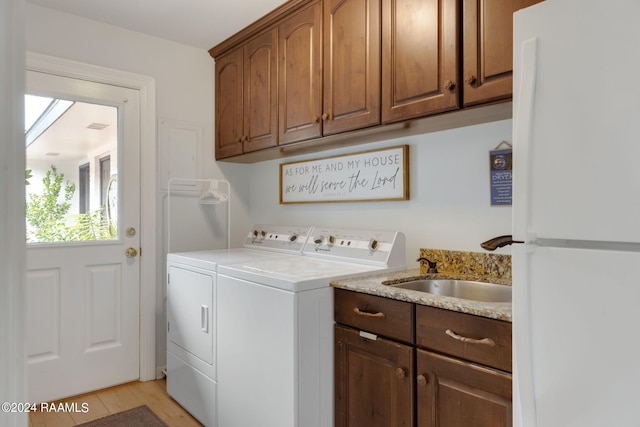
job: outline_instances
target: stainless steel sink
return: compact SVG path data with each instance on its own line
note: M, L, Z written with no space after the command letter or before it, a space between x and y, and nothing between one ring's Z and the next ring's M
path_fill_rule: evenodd
M429 293L437 295L447 296L470 300L486 302L512 302L511 287L509 286L480 282L463 280L441 279L421 279L388 285L398 288L406 289Z

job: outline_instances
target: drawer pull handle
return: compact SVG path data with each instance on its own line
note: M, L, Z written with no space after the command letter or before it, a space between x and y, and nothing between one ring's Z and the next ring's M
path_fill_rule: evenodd
M363 311L356 307L352 310L357 314L363 316L371 317L384 318L385 318L385 314L382 312L373 313L369 312Z
M403 380L405 378L406 374L404 369L399 367L399 368L396 369L396 375L399 380Z
M454 339L465 343L476 344L487 345L491 347L495 347L495 343L491 338L475 339L471 338L462 336L457 334L448 328L445 332L446 334Z

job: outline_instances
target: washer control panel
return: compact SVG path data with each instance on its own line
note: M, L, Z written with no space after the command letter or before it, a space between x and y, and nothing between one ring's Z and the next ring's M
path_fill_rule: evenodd
M324 227L314 227L303 250L303 255L321 257L352 262L377 263L387 264L391 261L395 261L405 265L405 238L403 234L398 232L357 230L349 229L340 229Z
M244 247L295 253L301 253L305 243L310 235L311 227L303 226L288 226L274 225L256 224L245 238Z

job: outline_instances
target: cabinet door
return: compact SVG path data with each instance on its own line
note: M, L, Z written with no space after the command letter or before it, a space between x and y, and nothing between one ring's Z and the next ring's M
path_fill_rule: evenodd
M216 159L242 154L243 116L243 49L239 48L216 60L215 69L215 124L216 128L215 137L215 153Z
M541 1L542 0L463 0L463 73L462 78L464 83L463 94L463 102L465 106L512 97L512 55L513 13L518 10Z
M379 338L375 340L361 337L357 330L336 325L335 330L335 427L342 427L411 427L413 423L413 348L396 342Z
M512 378L510 374L418 349L416 353L417 363L417 427L512 427Z
M380 0L324 0L324 81L323 135L327 135L365 127L380 123Z
M278 29L278 45L280 61L278 72L279 76L279 144L286 144L321 136L322 132L322 102L321 27L322 11L320 3L315 3L282 22Z
M382 122L395 121L458 108L457 60L458 40L458 5L456 0L382 0Z
M248 42L244 49L244 142L243 147L245 152L255 151L277 145L277 36L277 32L275 28Z

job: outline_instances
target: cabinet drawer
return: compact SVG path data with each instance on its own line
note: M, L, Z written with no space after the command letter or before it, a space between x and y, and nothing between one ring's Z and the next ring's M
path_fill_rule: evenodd
M358 329L409 343L414 343L414 304L361 293L339 289L335 289L335 321Z
M420 347L443 353L512 373L512 332L511 323L422 305L417 305L416 310L416 344Z

